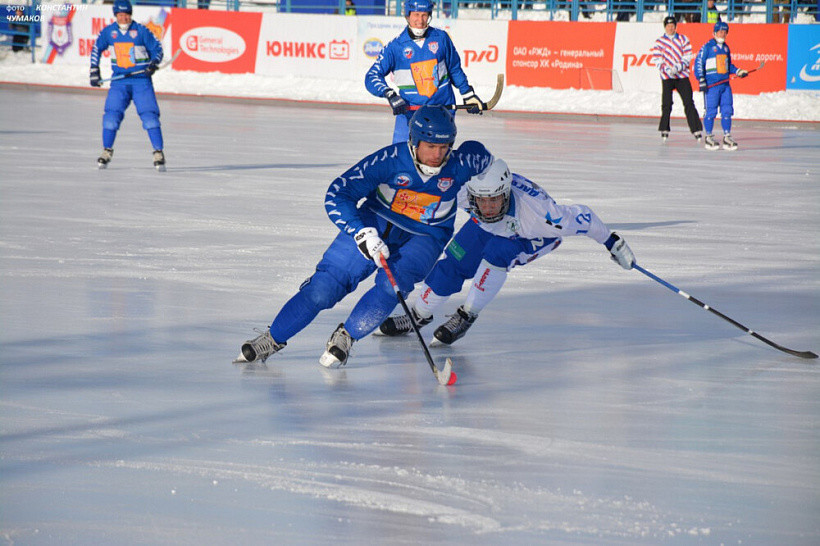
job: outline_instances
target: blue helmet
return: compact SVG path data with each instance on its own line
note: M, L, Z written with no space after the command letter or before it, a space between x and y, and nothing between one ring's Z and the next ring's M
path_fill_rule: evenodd
M721 30L725 30L728 34L729 28L729 27L727 23L722 21L718 21L714 26L713 33L716 33Z
M456 126L453 115L442 105L426 105L420 107L412 117L410 121L409 132L409 142L412 147L417 147L419 142L425 142L441 144L446 143L453 144L457 134Z
M133 10L131 2L128 0L115 0L112 8L115 16L119 13L123 13L132 14Z
M432 13L434 5L430 0L405 0L404 5L404 15L405 17L409 16L410 12L423 12Z

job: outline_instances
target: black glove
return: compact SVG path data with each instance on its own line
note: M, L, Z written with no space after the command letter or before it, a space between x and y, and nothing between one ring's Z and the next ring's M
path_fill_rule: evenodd
M145 70L145 72L149 77L151 76L157 71L158 67L158 63L154 60L152 60L148 65Z
M738 69L736 72L736 76L741 79L746 77L747 75L748 77L748 71L742 69Z
M470 105L471 107L467 109L467 112L471 114L481 114L483 110L487 110L486 104L480 100L480 99L475 93L471 86L468 91L461 96L465 105Z
M90 69L90 85L94 87L101 87L102 84L100 70L98 66L92 66Z
M408 109L408 104L401 96L391 89L385 92L384 96L388 101L393 111L393 115L401 115L405 113Z
M699 90L701 91L705 91L707 86L707 84L705 78L704 79L700 79L698 83L699 83Z

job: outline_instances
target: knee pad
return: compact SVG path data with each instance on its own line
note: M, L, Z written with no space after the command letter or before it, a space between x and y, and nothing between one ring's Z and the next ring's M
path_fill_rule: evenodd
M158 114L151 112L152 113L147 113L140 116L142 121L142 125L145 130L149 130L157 128L160 128L160 122Z
M123 113L106 112L103 117L103 128L109 130L117 131L120 125L123 118Z
M326 272L322 271L318 271L301 285L299 290L304 296L306 301L318 311L331 308L343 298L347 293L343 286L334 278Z
M494 239L484 248L483 257L489 264L498 268L506 270L519 254L527 250L517 240L503 239Z

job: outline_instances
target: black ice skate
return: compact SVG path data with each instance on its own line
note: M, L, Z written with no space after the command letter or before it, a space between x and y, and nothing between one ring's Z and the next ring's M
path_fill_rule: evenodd
M697 131L693 133L693 135L697 142L700 143L702 140L703 136L701 131Z
M437 328L434 333L434 337L438 342L449 345L460 339L465 335L467 331L475 321L478 316L477 314L466 312L462 306L458 308L456 312L448 321Z
M704 145L706 149L712 151L720 149L720 144L715 140L714 135L709 134L705 138Z
M166 172L165 162L165 158L164 154L162 150L154 150L153 155L153 164L156 170L160 172Z
M410 333L413 329L409 317L405 314L397 316L388 317L379 327L376 333L386 336L398 336ZM414 308L411 311L418 327L420 328L430 323L434 317L423 318L419 316Z
M97 160L98 169L106 169L108 164L111 160L113 155L113 148L105 148Z
M327 368L337 368L345 365L349 356L352 345L355 340L351 336L341 323L331 336L327 343L326 349L319 361L321 365Z
M733 151L737 150L738 146L737 142L732 138L730 134L725 134L723 140L723 150Z
M251 363L257 361L265 362L269 356L276 353L287 345L287 342L279 343L274 340L268 330L265 331L255 330L261 334L254 339L246 341L242 346L240 354L233 362L234 364Z
M669 131L662 131L661 134L662 142L665 144L669 137Z

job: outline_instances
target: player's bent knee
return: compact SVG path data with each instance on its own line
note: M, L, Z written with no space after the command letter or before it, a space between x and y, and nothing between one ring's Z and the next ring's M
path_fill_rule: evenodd
M308 302L317 310L329 309L341 300L347 293L343 286L335 279L330 275L325 272L317 272L301 285L300 291Z

